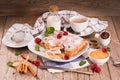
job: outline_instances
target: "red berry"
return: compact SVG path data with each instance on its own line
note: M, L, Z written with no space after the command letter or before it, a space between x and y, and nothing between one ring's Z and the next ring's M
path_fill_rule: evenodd
M39 66L40 65L40 61L39 60L35 60L34 63L34 65Z
M39 38L35 38L35 41L38 45L41 41L41 39Z
M68 33L69 32L65 31L63 33L64 36L68 35Z
M98 65L95 63L91 66L91 70L94 71L96 67L97 69Z
M62 38L62 34L60 33L58 34L57 35L58 40L59 39Z
M69 55L64 55L64 59L67 60L69 59Z
M101 68L100 67L96 67L95 70L95 72L100 73L101 72Z
M104 52L107 52L107 48L102 48L103 53Z

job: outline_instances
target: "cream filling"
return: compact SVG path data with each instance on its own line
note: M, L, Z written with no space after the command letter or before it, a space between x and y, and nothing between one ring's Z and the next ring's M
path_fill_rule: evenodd
M45 50L46 53L57 54L61 54L61 51L59 50Z

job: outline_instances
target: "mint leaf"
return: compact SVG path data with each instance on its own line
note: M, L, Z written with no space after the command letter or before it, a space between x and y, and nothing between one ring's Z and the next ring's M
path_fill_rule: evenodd
M80 61L79 65L82 66L86 63L86 61L82 61L84 60Z
M14 63L10 61L6 63L8 64L7 65L10 67L14 67L13 64Z
M15 55L17 56L23 53L23 51L19 51L15 52Z
M90 42L97 43L97 40L89 40L92 41Z
M25 48L19 48L21 49L17 49L15 53L16 57L17 56L21 54L26 51L28 50Z
M47 27L46 31L44 35L44 36L48 36L50 34L54 33L55 30L54 27Z
M107 47L107 51L111 52L109 51L111 51L110 47Z
M55 28L54 30L54 27L47 27L46 32L50 34L54 32Z
M36 51L40 51L40 46L38 45L36 45L35 48Z
M46 31L44 35L44 36L48 36L49 35Z

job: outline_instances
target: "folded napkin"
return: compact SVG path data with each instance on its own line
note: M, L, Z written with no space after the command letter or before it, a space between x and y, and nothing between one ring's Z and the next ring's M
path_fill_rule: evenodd
M82 56L81 56L76 59L72 61L63 63L64 62L60 63L62 62L55 62L44 59L43 60L44 65L46 66L50 66L59 67L71 69L78 69L89 66L90 65L86 59ZM64 70L52 69L47 69L48 71L53 73L60 72L64 72ZM81 60L87 61L86 62L84 65L80 66L79 64Z
M96 32L99 32L107 28L108 26L108 22L106 21L102 21L97 18L90 18L89 21L89 26L93 28L92 29Z

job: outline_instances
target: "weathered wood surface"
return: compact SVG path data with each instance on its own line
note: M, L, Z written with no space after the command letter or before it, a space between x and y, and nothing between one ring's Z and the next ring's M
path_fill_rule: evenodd
M74 10L80 12L82 14L90 16L96 16L94 15L98 16L102 15L105 16L120 16L120 4L119 6L120 0L0 0L0 16L17 15L39 15L44 12L47 11L49 6L54 4L59 6L60 10L68 9L69 10Z
M109 23L109 28L108 26L107 30L110 31L112 37L111 38L111 42L109 46L110 46L112 50L111 53L111 57L109 61L101 67L102 71L100 74L96 73L93 75L88 75L75 73L69 72L57 73L53 74L48 72L47 70L43 70L39 69L33 65L31 63L31 65L37 73L39 78L36 78L34 77L29 73L25 75L23 74L18 74L15 69L9 67L5 64L9 61L13 61L21 59L21 57L19 56L15 56L15 51L18 49L15 49L9 48L5 46L1 43L2 37L3 37L10 26L15 23L27 23L31 25L32 27L34 24L34 23L38 16L26 16L24 17L0 17L0 46L1 44L0 51L0 65L1 63L0 70L0 80L120 80L120 68L118 67L113 66L113 61L120 61L120 55L119 51L120 45L119 46L120 36L120 21L120 17L115 17L107 16L109 17L104 16L104 17L99 16L98 18L102 20L107 20ZM30 56L34 59L40 59L40 57L30 52L29 51ZM89 66L86 68L80 69L83 71L91 71ZM93 38L94 34L93 33L90 37L86 37L89 38ZM90 17L92 17L91 15ZM96 17L95 15L94 17Z

